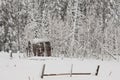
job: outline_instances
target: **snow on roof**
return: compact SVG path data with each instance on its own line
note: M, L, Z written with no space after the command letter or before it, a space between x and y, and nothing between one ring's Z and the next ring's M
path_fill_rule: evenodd
M37 43L42 42L46 42L50 41L46 38L41 38L43 39L39 38L36 38L32 40L32 43L36 44Z

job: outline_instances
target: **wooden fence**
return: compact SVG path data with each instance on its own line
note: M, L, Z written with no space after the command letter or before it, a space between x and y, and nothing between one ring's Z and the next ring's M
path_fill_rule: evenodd
M43 73L45 72L45 65L46 67L45 63L42 68L42 72L41 77L42 78L45 76L59 76L66 75L70 75L71 78L73 74L74 75L90 75L93 74L89 72L87 73L73 73L73 64L71 64L71 68L70 73L65 73L53 74L47 74ZM97 76L100 68L100 65L98 65L95 73L95 76Z

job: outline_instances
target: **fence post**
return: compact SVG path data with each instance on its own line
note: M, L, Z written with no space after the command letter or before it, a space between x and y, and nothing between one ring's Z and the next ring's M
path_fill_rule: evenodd
M45 69L45 65L44 63L42 70L41 78L43 78Z
M97 76L99 71L100 65L98 65L97 68L95 75Z
M72 77L72 76L73 64L71 64L71 66L70 77Z

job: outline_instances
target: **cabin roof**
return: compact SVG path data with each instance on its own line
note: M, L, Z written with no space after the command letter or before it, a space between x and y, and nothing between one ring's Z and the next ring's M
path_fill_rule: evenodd
M32 40L33 45L34 44L42 42L49 42L49 39L45 38L36 38Z

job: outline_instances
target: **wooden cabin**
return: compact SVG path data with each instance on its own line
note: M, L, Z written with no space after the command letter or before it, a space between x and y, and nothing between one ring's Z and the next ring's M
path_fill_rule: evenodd
M31 44L32 44L32 48L33 50L32 49L34 56L51 56L51 45L49 40L47 39L43 39L35 38L35 40L34 38Z

